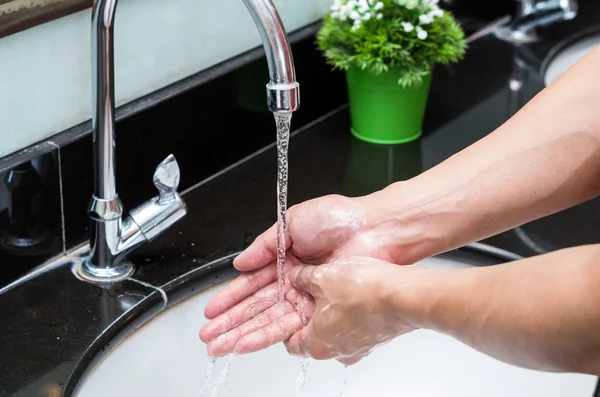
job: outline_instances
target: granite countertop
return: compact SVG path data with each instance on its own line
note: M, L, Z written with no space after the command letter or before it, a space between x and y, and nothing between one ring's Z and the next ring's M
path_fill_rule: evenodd
M42 274L8 289L0 294L0 314L3 320L0 326L0 372L1 396L47 396L50 390L64 390L67 397L73 391L74 381L97 356L110 351L120 333L106 332L107 328L116 321L121 321L123 327L134 327L137 321L153 316L162 308L161 296L151 286L159 286L168 292L170 305L176 302L170 295L180 293L181 284L219 281L235 275L231 270L231 260L218 261L238 252L275 221L274 168L275 150L271 148L251 158L220 176L194 188L184 196L190 213L157 241L138 250L132 258L139 268L133 278L151 285L145 287L132 279L106 287L85 283L76 278L68 261L48 269ZM319 122L299 132L292 138L290 148L290 182L289 199L292 204L314 197L335 193L351 195L379 187L393 179L418 172L422 161L421 144L390 148L371 145L354 139L348 132L347 107L342 107ZM455 253L478 265L499 263L498 259L474 256L469 259L467 253ZM393 159L395 164L389 174L387 159ZM369 170L362 169L361 164L371 163Z
M145 285L131 279L108 287L85 283L76 278L69 262L57 262L29 279L0 291L0 397L70 395L85 368L109 352L115 338L124 338L127 333L107 327L112 324L122 324L122 330L132 329L161 310L161 297L154 287L163 287L170 295L182 298L193 291L235 275L231 267L231 257L245 247L276 220L275 180L276 175L274 146L270 145L231 167L189 189L184 197L190 213L156 241L136 251L132 258L138 269L134 277ZM432 167L491 132L510 117L515 107L515 100L521 105L543 89L534 61L524 78L522 95L514 99L507 85L515 69L515 59L523 54L542 54L566 35L557 35L553 40L537 47L518 48L489 37L472 44L467 61L454 67L436 71L422 139L409 144L393 146L378 146L359 141L350 134L348 108L344 105L295 131L290 143L289 205L332 193L354 196L370 193L396 181L408 179ZM551 249L597 241L595 227L600 219L600 202L592 201L567 212L525 226L485 241L498 247L527 256L537 254L527 238ZM450 253L480 266L500 263L498 259L479 255L471 256L467 250ZM574 228L565 233L565 226Z

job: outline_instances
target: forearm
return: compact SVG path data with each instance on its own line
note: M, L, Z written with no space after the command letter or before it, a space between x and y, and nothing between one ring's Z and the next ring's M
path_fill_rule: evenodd
M491 236L532 220L554 213L592 198L600 193L600 98L600 77L597 66L600 62L600 49L597 49L550 87L540 94L510 120L493 133L434 168L411 180L393 185L369 198L379 203L378 207L387 209L379 214L388 229L384 234L398 242L402 253L413 252L410 258L415 260Z
M406 317L406 307L410 307L408 317L412 318L418 328L432 329L452 336L476 349L505 362L532 369L556 372L576 372L600 375L600 275L600 246L585 246L494 267L442 271L436 270L425 271L410 282L398 307L402 307Z

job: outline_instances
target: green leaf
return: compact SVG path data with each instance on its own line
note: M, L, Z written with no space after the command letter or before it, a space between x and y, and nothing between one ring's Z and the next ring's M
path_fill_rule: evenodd
M422 12L418 7L410 9L406 7L414 0L381 0L384 4L382 10L383 18L364 21L358 29L352 30L352 20L343 21L326 16L317 35L316 45L332 68L338 70L347 70L351 67L357 67L375 74L383 73L391 67L399 68L403 74L397 83L403 86L419 85L436 64L445 65L458 62L464 58L467 48L464 32L451 13L445 12L443 16L434 18L432 23L420 26L429 33L425 40L418 39L416 29L409 32L404 31L403 23L408 22L415 26L419 25L419 16ZM423 0L416 0L419 5Z

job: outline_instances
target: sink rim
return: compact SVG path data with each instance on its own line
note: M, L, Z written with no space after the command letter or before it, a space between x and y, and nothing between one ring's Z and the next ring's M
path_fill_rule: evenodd
M234 278L240 273L233 266L233 260L239 252L218 259L201 266L173 279L160 287L166 294L169 300L165 308L163 304L163 299L160 293L155 290L124 313L105 329L90 345L78 360L65 385L62 396L67 397L76 395L80 387L99 364L129 336L165 310L196 294L223 282Z
M167 309L196 294L206 290L216 285L230 280L241 273L233 267L233 260L241 252L237 252L215 260L177 277L161 287L168 297L168 304L164 308L161 294L157 290L145 297L118 318L103 331L86 350L77 362L66 383L63 392L63 397L75 396L89 375L93 373L97 366L130 335ZM483 244L474 244L437 255L442 258L457 258L475 266L488 266L503 263L517 259L512 253Z
M592 36L600 34L600 24L585 28L571 35L560 41L551 48L543 59L540 69L539 77L546 87L545 81L545 77L549 67L556 57L570 46L575 44Z

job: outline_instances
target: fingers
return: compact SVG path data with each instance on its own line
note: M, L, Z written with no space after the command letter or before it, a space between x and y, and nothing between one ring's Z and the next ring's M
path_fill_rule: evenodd
M243 274L229 284L212 298L205 308L205 318L212 319L222 314L253 294L272 283L277 279L277 273L276 262L255 271Z
M299 314L300 318L304 325L307 325L312 318L314 314L315 308L315 302L313 298L299 291L294 288L291 288L286 295L286 299L294 306L295 311Z
M346 366L350 366L356 364L367 356L367 354L343 357L335 357L337 356L334 351L327 347L319 338L315 336L312 322L307 327L303 328L290 337L286 343L286 347L289 353L296 356L305 357L310 357L316 360L327 360L335 358L338 361Z
M249 321L212 340L208 345L208 351L211 356L216 357L221 357L233 352L239 340L247 336L264 327L268 327L272 322L283 322L282 327L290 327L289 320L284 319L285 316L296 311L289 302L282 302L275 305ZM290 336L297 329L292 325L289 332Z
M325 360L333 358L335 357L332 353L319 339L315 337L314 332L313 324L312 321L309 325L292 335L286 343L286 347L289 353L296 356L305 357L310 357L316 360Z
M303 342L312 331L312 322L309 325L299 331L295 333L286 341L285 345L287 350L290 354L295 356L304 357L308 356L305 350L304 343ZM311 331L308 331L310 327Z
M275 224L265 232L256 238L252 244L236 257L233 263L235 268L241 271L249 271L258 269L275 260L276 259L277 243L277 225Z
M241 275L213 297L207 305L205 309L205 318L211 320L227 311L261 289L271 284L277 279L277 264L273 262L264 267ZM292 255L286 255L286 261L288 270L300 262Z
M234 350L235 354L247 354L259 351L286 340L296 332L304 327L304 325L298 313L294 311L270 323L254 332L242 337L236 344Z
M310 320L314 311L314 301L295 290L291 289L286 293L286 302L278 303L249 321L213 339L208 345L209 355L216 357L224 356L234 351L239 354L245 354L263 349L287 339Z
M276 259L277 255L277 222L257 238L253 243L234 260L234 267L241 271L249 271L258 269L268 264ZM293 206L287 210L286 218L289 226L292 217L296 210L297 206ZM286 250L292 245L292 240L289 234L286 237Z
M208 343L220 335L225 333L238 326L252 319L277 303L277 299L278 295L277 290L277 283L273 283L264 288L231 309L212 320L201 329L200 333L200 337L203 342Z
M293 286L298 290L305 293L315 296L314 279L315 281L315 273L318 268L317 266L307 265L299 265L292 268L289 275L290 281Z

